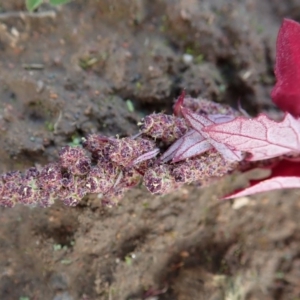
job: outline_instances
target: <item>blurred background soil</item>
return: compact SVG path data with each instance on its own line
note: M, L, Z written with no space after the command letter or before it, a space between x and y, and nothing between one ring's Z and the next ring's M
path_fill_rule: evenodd
M163 111L171 112L173 101L184 87L191 96L200 96L236 107L239 99L243 108L253 115L261 112L276 113L268 95L274 83L273 70L277 32L283 18L288 17L300 21L300 0L231 0L77 0L55 9L45 4L34 14L27 13L22 0L0 1L0 173L44 164L57 160L59 148L67 144L76 145L86 134L98 132L108 135L126 136L137 132L137 122L146 114ZM60 202L48 209L20 207L0 210L0 300L123 300L223 300L300 300L300 192L293 190L276 192L224 202L217 199L223 194L246 183L237 175L217 183L209 189L187 187L175 193L162 197L153 197L142 188L138 188L127 194L118 207L111 209L102 207L97 197L88 197L76 208L64 207Z

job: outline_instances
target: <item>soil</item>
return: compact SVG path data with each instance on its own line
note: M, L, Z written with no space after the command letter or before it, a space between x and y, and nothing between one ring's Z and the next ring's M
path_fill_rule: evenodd
M155 111L171 112L173 101L184 87L191 96L198 96L237 107L239 98L243 107L251 114L266 111L271 114L276 110L268 96L274 83L273 69L277 31L284 16L300 21L300 4L298 0L281 1L243 0L77 0L63 6L54 8L46 4L33 14L26 13L23 0L0 0L0 173L17 169L24 170L30 166L46 164L57 159L59 149L66 144L77 144L82 136L97 132L109 135L127 136L137 132L137 122L145 115ZM300 191L280 191L232 201L221 202L218 197L242 184L239 176L232 176L206 189L191 186L162 197L153 197L142 188L137 188L126 194L119 206L112 208L103 207L96 196L87 197L75 208L66 207L59 202L47 209L18 206L12 209L0 208L0 300L7 300L116 300L194 300L270 300L300 300Z

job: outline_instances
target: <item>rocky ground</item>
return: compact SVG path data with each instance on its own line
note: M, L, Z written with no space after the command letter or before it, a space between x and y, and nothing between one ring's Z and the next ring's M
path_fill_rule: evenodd
M273 71L276 35L283 17L289 17L300 21L300 2L296 0L283 1L249 0L77 0L56 9L45 4L34 14L26 13L23 0L0 0L0 172L25 169L34 165L41 165L57 160L59 148L67 144L76 145L86 134L98 132L108 135L126 136L137 132L137 123L143 116L155 111L171 111L173 102L183 88L193 96L199 96L236 107L239 99L243 108L252 114L264 111L272 114L275 110L269 96L274 80ZM219 202L219 196L243 184L238 176L233 176L206 189L187 187L175 193L161 197L153 197L142 188L138 188L127 194L118 207L111 209L101 206L98 197L88 197L76 208L65 207L60 202L48 209L20 207L0 209L0 300L7 300L103 300L203 300L300 300L300 192L295 190L275 192L233 201Z

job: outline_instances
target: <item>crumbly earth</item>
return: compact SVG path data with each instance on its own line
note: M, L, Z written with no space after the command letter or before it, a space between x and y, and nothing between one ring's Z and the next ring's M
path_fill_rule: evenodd
M276 35L283 16L300 20L300 2L296 0L285 1L237 0L77 0L56 9L44 4L35 15L24 13L24 0L0 0L0 171L22 170L34 165L42 165L56 160L61 146L68 144L77 144L81 137L91 133L125 136L137 133L137 122L150 112L171 111L173 100L184 87L189 94L236 106L240 98L242 107L252 114L265 111L271 114L277 113L268 96L274 82L273 71ZM163 197L154 197L141 188L137 188L128 193L119 206L111 209L102 207L97 197L86 197L78 207L71 208L59 203L48 209L20 207L0 209L0 300L37 300L134 300L202 300L295 300L300 299L300 192L295 190L281 191L225 202L218 200L220 196L247 183L239 176L234 175L228 179L216 182L211 188L187 187Z

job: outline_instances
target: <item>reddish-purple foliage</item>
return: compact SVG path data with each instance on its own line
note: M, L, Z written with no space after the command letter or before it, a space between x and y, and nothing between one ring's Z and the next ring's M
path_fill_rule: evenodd
M112 204L128 189L142 182L152 194L163 194L193 182L203 186L218 178L237 170L244 172L257 167L270 169L270 175L262 180L251 181L249 187L225 197L225 199L283 188L300 188L300 23L285 19L278 35L275 73L277 81L272 93L272 100L286 113L282 121L275 121L263 114L253 118L248 117L242 110L237 111L232 108L202 99L194 99L181 93L174 106L174 116L161 113L148 115L139 123L140 133L132 137L116 138L92 134L83 141L83 147L64 147L60 152L58 162L49 164L40 169L32 168L23 173L19 172L11 172L0 176L0 205L10 207L18 203L48 207L57 199L61 199L65 205L74 206L88 193L97 193L102 195L104 204Z
M244 160L253 161L266 160L287 155L296 157L300 157L300 35L300 24L294 21L285 19L278 34L275 73L277 81L272 93L272 99L286 114L283 120L279 122L274 121L262 114L255 118L237 117L232 114L226 115L210 114L206 115L184 107L185 97L184 93L179 97L174 107L174 113L179 116L183 116L193 129L189 131L179 139L163 154L161 159L165 162L171 160L175 162L199 155L213 148L219 152L226 160L231 162ZM270 176L266 180L251 181L251 186L243 191L232 194L230 197L236 197L281 188L287 188L300 187L300 161L291 162L278 159L279 163L275 165Z
M300 167L299 163L293 161L287 160L282 160L271 169L271 174L266 178L262 180L251 180L249 187L242 190L237 191L227 196L223 199L228 199L232 198L241 197L267 191L279 189L290 188L300 188Z
M218 141L222 141L227 146L233 149L250 153L249 160L263 160L284 155L290 155L294 157L300 157L300 50L300 24L289 19L285 19L279 31L277 42L276 60L275 73L277 81L275 86L271 94L273 100L286 114L284 118L281 122L277 122L270 120L266 115L261 115L254 119L238 118L225 124L210 126L204 129L210 136ZM300 188L300 163L299 159L288 160L284 159L278 162L272 169L271 175L264 180L252 181L249 188L232 194L225 198L238 197L276 189L291 188Z
M266 115L261 114L257 118L249 119L243 117L239 117L226 123L213 125L203 128L203 132L207 133L211 138L220 143L224 144L228 147L237 151L243 151L252 155L247 159L253 161L264 160L283 155L298 153L300 152L300 122L288 113L280 123L269 119Z
M229 161L239 161L242 159L242 155L237 151L232 151L223 144L219 143L212 139L204 132L201 131L205 126L227 122L234 119L239 113L228 107L201 99L194 99L189 97L185 97L185 93L184 90L178 98L174 106L174 114L185 118L187 124L189 124L192 128L179 138L178 138L160 158L161 162L167 162L171 160L175 163L193 157L200 155L211 149L215 148L218 151Z
M271 96L274 102L280 108L284 111L298 117L300 116L300 24L292 20L285 19L279 31L277 40L276 59L275 71L276 79L276 84L272 91Z
M174 162L176 162L190 158L203 153L207 151L213 147L199 132L194 129L190 129L188 132L174 143L169 148L160 158L162 162L167 162L171 160Z
M226 145L221 141L217 141L212 135L208 134L203 130L207 127L217 124L222 124L230 120L234 119L234 116L218 115L209 115L205 116L194 113L188 109L182 107L182 112L184 116L191 126L194 129L206 139L226 160L231 161L241 161L243 157L242 153L239 149L234 150Z

